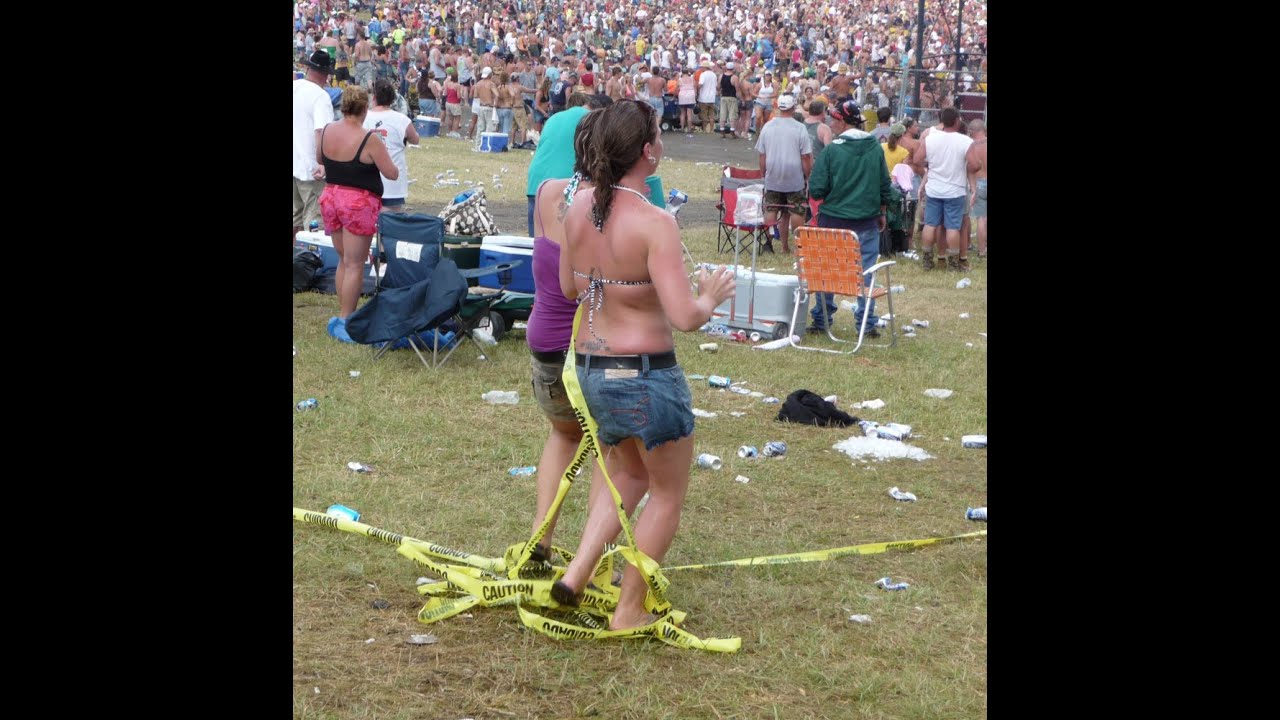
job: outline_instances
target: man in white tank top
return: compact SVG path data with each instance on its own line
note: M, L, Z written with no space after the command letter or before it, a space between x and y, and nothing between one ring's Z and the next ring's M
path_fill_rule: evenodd
M939 226L945 226L945 239L948 255L959 255L965 200L968 194L966 154L973 140L958 131L960 122L959 113L955 108L945 108L941 114L943 128L930 132L918 146L913 159L916 164L927 165L925 225L922 237L922 263L926 270L932 267L934 247Z

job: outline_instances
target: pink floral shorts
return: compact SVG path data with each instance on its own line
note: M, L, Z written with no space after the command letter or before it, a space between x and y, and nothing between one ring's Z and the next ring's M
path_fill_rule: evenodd
M326 233L331 235L337 230L345 230L353 235L371 236L376 233L379 213L382 207L381 198L368 190L340 185L327 184L319 199L319 203Z

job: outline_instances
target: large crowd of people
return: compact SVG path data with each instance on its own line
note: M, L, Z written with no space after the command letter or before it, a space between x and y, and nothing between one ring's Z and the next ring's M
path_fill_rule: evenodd
M582 436L559 372L572 352L576 375L628 515L647 492L648 508L635 526L636 548L659 563L674 539L688 482L694 427L688 390L674 351L673 330L694 331L736 290L732 272L701 272L691 293L673 217L650 205L646 178L655 174L665 154L664 132L671 128L750 140L758 154L765 208L783 253L791 251L792 229L806 222L857 233L864 269L892 248L888 218L905 195L919 226L922 265L968 270L969 217L976 218L979 256L986 252L986 136L984 119L964 120L962 95L986 93L986 4L975 0L927 1L923 29L917 25L917 0L482 0L475 2L300 0L294 11L294 235L319 211L341 257L340 312L328 325L331 336L350 342L344 323L357 304L362 265L380 210L402 211L407 190L405 147L418 139L409 118L417 113L439 118L442 135L477 142L486 132L508 134L511 148L536 148L526 186L537 298L527 331L535 396L551 427L537 479L535 533L550 510L559 477ZM550 594L563 607L580 603L602 550L620 531L616 507L595 476L579 550ZM628 565L610 630L625 630L661 622L646 611L644 578ZM831 296L817 295L808 331L827 333L837 308ZM874 301L856 304L852 312L869 337L877 337ZM533 559L550 560L553 517Z
M445 117L445 134L474 141L486 130L508 133L511 147L529 147L546 118L567 106L566 93L597 93L648 100L671 127L748 138L776 112L779 97L793 93L802 106L814 99L890 108L893 117L924 115L925 124L936 122L936 110L956 104L959 93L986 91L986 4L975 0L926 1L922 52L917 47L917 0L724 0L715 4L685 0L482 0L478 2L359 2L355 0L302 0L294 6L294 48L297 61L308 59L318 47L329 53L336 69L329 82L336 88L355 81L371 90L374 79L390 79L407 101L407 112ZM923 69L918 97L914 72L919 51Z

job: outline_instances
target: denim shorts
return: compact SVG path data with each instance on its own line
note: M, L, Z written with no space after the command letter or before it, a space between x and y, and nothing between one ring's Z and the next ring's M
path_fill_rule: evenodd
M947 230L959 230L963 221L964 208L966 197L959 197L942 199L929 197L926 207L924 224L928 226L935 226L944 225Z
M598 425L598 440L603 445L616 445L627 438L636 437L642 440L647 451L663 443L692 435L694 428L691 394L680 365L662 369L651 369L646 373L640 370L593 368L588 370L579 364L576 371L590 413Z
M977 180L976 194L976 198L972 208L972 215L976 218L987 216L987 180L984 178Z
M550 420L570 422L576 424L577 419L564 387L562 378L563 362L543 362L531 355L532 384L533 394L542 412Z

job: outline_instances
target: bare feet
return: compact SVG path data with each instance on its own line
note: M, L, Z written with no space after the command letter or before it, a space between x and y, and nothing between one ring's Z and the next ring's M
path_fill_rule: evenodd
M652 624L658 620L658 616L651 613L641 611L640 613L629 612L619 609L614 613L609 626L609 631L616 631L633 629L642 627Z

